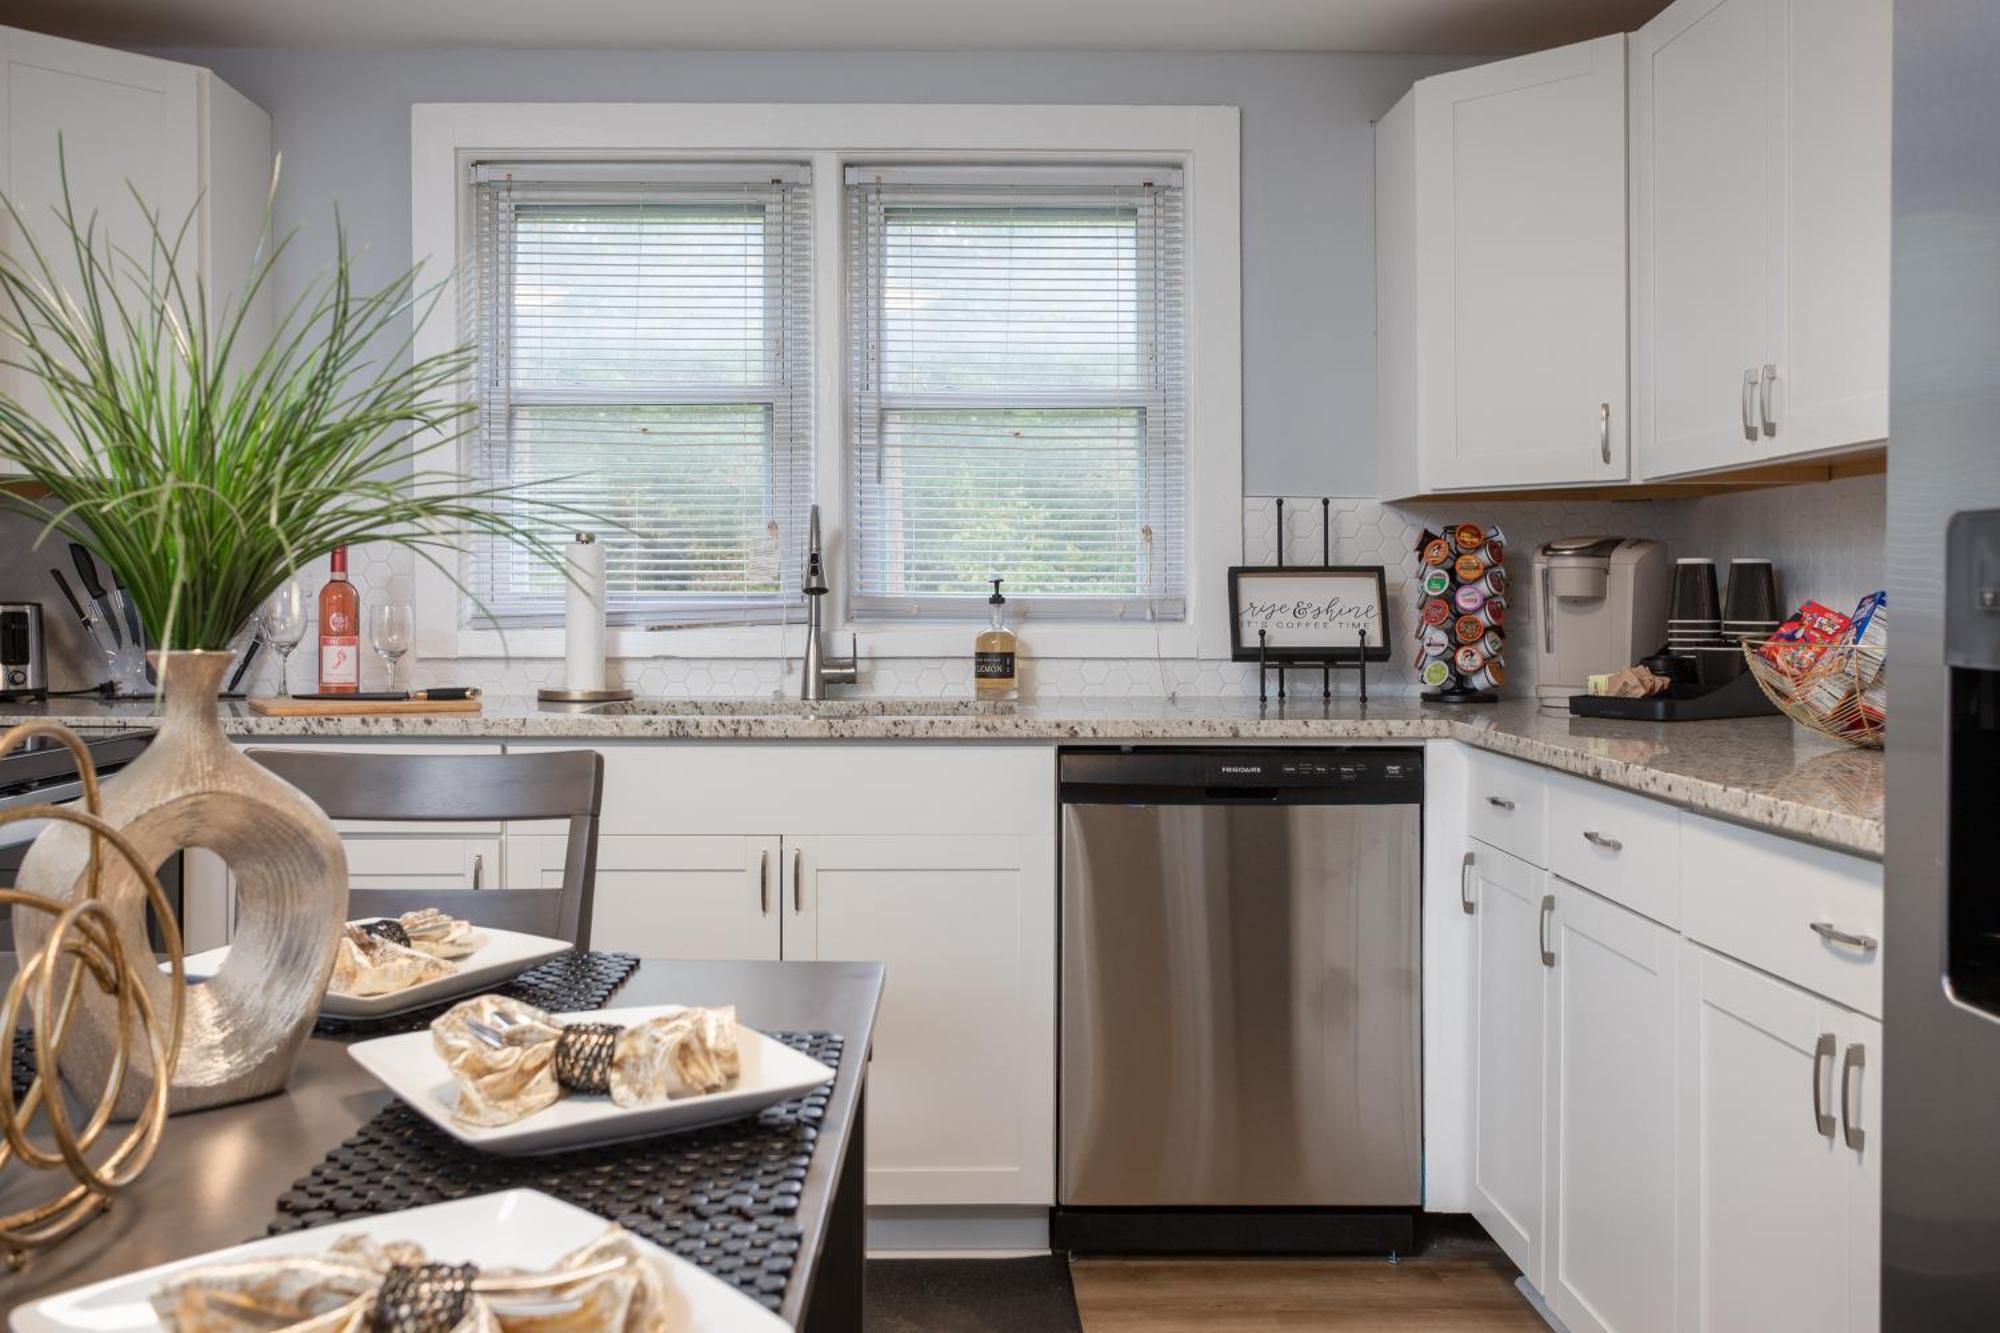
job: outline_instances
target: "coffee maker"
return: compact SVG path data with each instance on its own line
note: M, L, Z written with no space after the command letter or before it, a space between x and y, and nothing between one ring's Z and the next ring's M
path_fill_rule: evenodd
M1555 539L1535 548L1532 564L1533 592L1538 626L1534 635L1537 658L1537 697L1543 700L1563 700L1586 692L1589 676L1619 671L1658 651L1665 639L1668 588L1672 566L1661 543L1645 539L1591 536Z

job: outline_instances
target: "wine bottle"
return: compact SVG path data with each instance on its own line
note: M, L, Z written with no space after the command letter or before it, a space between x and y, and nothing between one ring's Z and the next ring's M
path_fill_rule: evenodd
M360 686L359 615L359 594L347 576L346 550L343 546L331 552L331 577L320 591L318 603L319 653L319 692L328 694L357 692Z

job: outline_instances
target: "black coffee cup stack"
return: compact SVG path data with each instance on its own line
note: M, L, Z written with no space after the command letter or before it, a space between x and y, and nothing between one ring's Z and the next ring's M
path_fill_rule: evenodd
M1716 685L1733 677L1743 667L1738 649L1724 638L1717 576L1714 560L1700 556L1677 559L1671 591L1668 625L1668 654L1691 660L1694 680L1705 685Z
M1781 622L1776 576L1773 563L1769 559L1745 558L1731 560L1720 628L1724 639L1730 645L1769 640L1777 631Z

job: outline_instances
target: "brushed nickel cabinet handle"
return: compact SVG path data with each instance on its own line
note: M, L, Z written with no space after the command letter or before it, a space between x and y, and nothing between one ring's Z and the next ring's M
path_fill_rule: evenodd
M768 915L770 910L769 897L769 848L760 850L759 882L760 898L760 915Z
M1830 922L1811 922L1810 929L1824 940L1830 943L1845 945L1865 953L1873 953L1879 946L1879 941L1876 937L1848 932L1837 928Z
M1583 831L1582 836L1585 840L1593 845L1614 853L1621 851L1623 845L1620 840L1603 835L1595 831Z
M1744 372L1741 400L1741 410L1742 424L1746 440L1755 443L1759 438L1759 427L1754 417L1754 406L1759 379L1759 371L1753 366Z
M1816 1132L1830 1140L1835 1136L1835 1117L1825 1111L1822 1092L1825 1078L1822 1074L1823 1065L1830 1072L1836 1044L1834 1034L1822 1033L1818 1038L1811 1067L1813 1112Z
M1545 895L1542 900L1538 920L1538 933L1541 961L1544 966L1552 968L1555 964L1555 955L1549 946L1548 928L1555 906L1554 895Z
M793 882L793 895L794 911L796 915L802 912L802 848L795 848L794 853L792 878Z
M1840 1100L1845 1145L1851 1150L1861 1151L1865 1142L1865 1132L1858 1122L1858 1112L1851 1099L1855 1073L1865 1066L1865 1048L1857 1043L1848 1046L1842 1063Z
M1760 411L1762 434L1766 437L1775 437L1778 427L1773 407L1773 391L1777 380L1778 372L1776 365L1767 363L1762 367L1759 380Z
M476 853L473 858L471 884L471 888L476 891L483 889L483 854Z
M1475 863L1475 853L1469 850L1464 854L1461 871L1461 900L1464 913L1470 915L1476 913L1476 904L1470 893L1469 878Z
M1485 798L1489 805L1504 811L1511 811L1516 808L1516 804L1513 800L1490 795Z
M1608 465L1612 460L1610 434L1610 403L1600 403L1599 424L1599 437L1601 460Z

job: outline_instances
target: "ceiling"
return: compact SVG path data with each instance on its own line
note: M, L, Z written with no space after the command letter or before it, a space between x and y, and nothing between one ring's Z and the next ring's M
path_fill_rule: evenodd
M469 47L766 50L1278 50L1497 53L1531 50L1636 27L1663 7L1665 0L9 0L7 23L112 44L348 49Z

